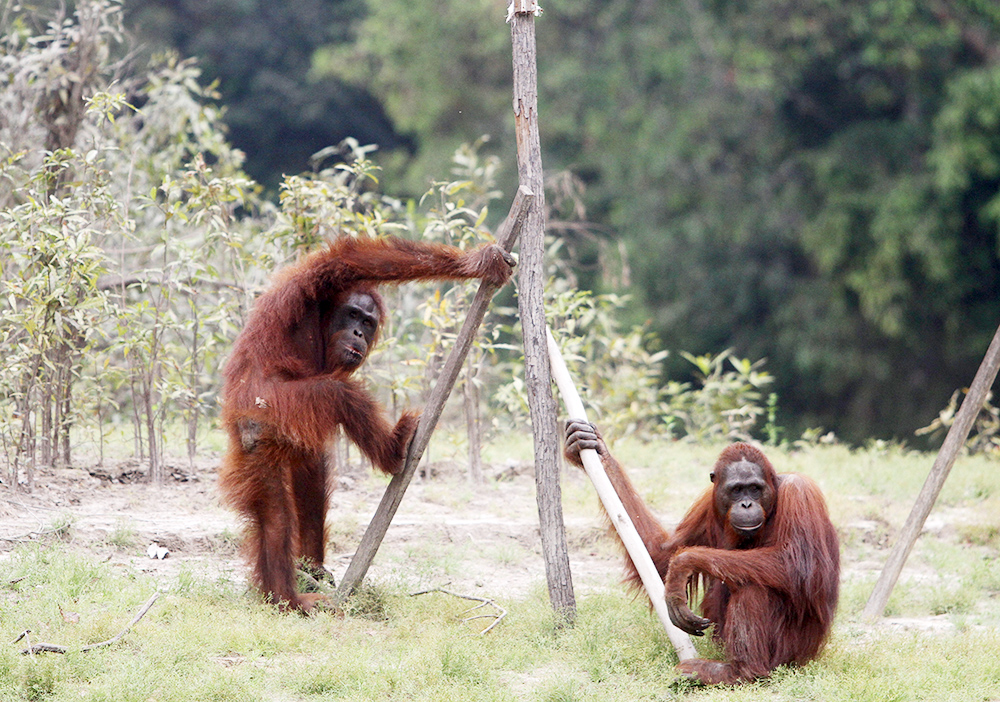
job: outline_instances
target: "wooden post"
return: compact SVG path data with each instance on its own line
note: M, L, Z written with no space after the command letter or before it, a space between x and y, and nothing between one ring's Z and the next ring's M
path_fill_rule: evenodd
M559 444L555 404L546 354L544 300L544 205L542 164L537 109L537 77L534 17L541 12L535 0L513 0L508 17L511 27L513 63L513 106L516 130L519 182L537 195L529 211L520 250L518 298L523 336L526 381L534 442L535 477L542 547L551 604L563 623L571 625L575 622L576 608L561 506L561 489L559 481Z
M586 472L591 480L610 520L620 537L639 575L652 605L681 661L697 657L697 653L688 635L673 624L669 617L665 599L665 587L643 542L621 500L604 470L600 457L594 449L586 449L579 452ZM549 357L553 375L570 418L587 420L585 409L567 368L557 343L550 331L546 329Z
M939 494L959 452L964 445L973 425L987 398L1000 367L1000 328L998 328L939 452L922 489L863 611L863 618L870 621L882 616L889 597L907 558Z
M361 582L370 566L420 461L478 329L485 315L489 303L498 288L483 281L472 302L468 314L428 400L409 448L403 469L393 476L348 568L333 598L335 606L342 604ZM496 243L510 253L523 227L531 204L535 198L532 193L521 187L517 191L509 214L497 233Z

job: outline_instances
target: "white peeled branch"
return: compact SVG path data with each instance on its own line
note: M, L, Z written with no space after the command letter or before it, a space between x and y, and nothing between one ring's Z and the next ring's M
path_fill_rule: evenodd
M598 453L590 448L580 451L581 461L608 515L636 569L655 611L680 659L685 660L697 657L697 653L689 636L670 621L665 598L665 587L641 538L605 471ZM587 420L585 409L551 331L546 329L551 370L570 418Z

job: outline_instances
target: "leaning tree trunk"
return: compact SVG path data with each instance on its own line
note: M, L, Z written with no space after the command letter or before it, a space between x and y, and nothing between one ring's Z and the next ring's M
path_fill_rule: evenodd
M870 621L881 617L907 558L922 530L926 520L940 493L956 459L989 395L1000 368L1000 328L998 328L950 428L907 520L862 613L863 618Z
M470 306L468 315L459 332L454 345L430 394L409 447L403 468L393 476L348 568L343 577L334 597L335 604L339 605L353 592L363 579L414 474L440 416L485 314L489 303L498 287L483 280ZM496 238L497 244L507 252L511 251L522 228L533 196L519 186L510 214L501 226Z

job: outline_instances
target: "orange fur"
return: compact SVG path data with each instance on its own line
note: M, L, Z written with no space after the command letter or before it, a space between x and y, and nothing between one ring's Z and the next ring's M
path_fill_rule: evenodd
M385 317L384 304L376 289L379 284L414 280L480 278L501 286L512 274L502 252L494 245L467 252L453 247L389 238L380 239L343 237L277 273L268 288L257 301L224 369L222 422L230 441L220 469L219 486L225 501L241 515L246 529L245 549L253 568L253 582L270 600L292 608L310 610L318 599L295 592L295 561L301 558L320 568L324 560L325 517L328 506L325 451L338 426L380 470L391 474L400 470L420 413L404 412L395 424L389 422L382 407L361 383L351 377L353 370L338 364L329 349L331 316L350 293L366 293L376 302L380 325ZM256 430L249 441L240 431L248 421ZM367 351L377 343L377 331Z
M673 533L667 531L639 497L620 464L612 457L602 442L599 452L606 471L641 536L666 587L666 598L684 605L700 583L704 592L701 604L701 615L715 623L714 637L725 647L726 661L695 659L681 662L679 670L708 684L731 684L767 676L777 665L802 664L819 655L832 624L839 591L839 543L819 487L809 478L795 474L777 474L761 450L741 442L725 448L714 468L718 475L729 465L746 459L762 469L765 481L777 494L776 503L763 528L749 543L741 542L724 515L717 514L714 492L718 486L709 489L696 500ZM626 553L626 582L641 590L641 579ZM567 458L579 465L578 457L567 453Z

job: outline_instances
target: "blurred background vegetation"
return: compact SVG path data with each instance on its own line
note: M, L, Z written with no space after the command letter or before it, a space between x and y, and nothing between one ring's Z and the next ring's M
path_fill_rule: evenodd
M826 426L853 440L872 435L907 437L934 417L955 388L969 382L1000 319L1000 61L1000 6L985 0L794 0L582 1L544 3L538 30L541 127L546 166L553 173L566 170L578 178L588 226L559 231L578 258L581 283L597 291L634 291L629 311L635 321L649 320L664 349L714 354L732 346L741 357L766 358L788 423ZM349 136L379 144L387 189L412 196L445 171L456 145L488 133L504 163L503 188L510 194L515 169L510 99L510 47L503 0L448 0L431 4L400 0L315 0L282 6L260 1L164 2L127 2L130 24L146 44L200 57L207 78L218 78L234 144L248 153L247 171L264 184L307 167L306 155ZM674 353L667 370L684 374L689 369Z
M1000 320L1000 8L990 0L745 0L623 0L615 2L545 3L538 23L540 124L548 185L554 322L581 338L564 337L603 414L618 428L683 436L746 435L777 441L830 430L851 443L884 437L919 443L915 429L948 420L949 400L973 375ZM0 337L4 346L5 448L16 453L26 432L55 452L60 424L132 420L139 453L156 452L157 423L212 416L218 369L249 301L274 267L333 231L387 231L471 245L495 226L515 187L510 48L504 0L305 0L291 4L252 0L106 0L67 4L43 0L30 5L0 1L3 38L0 79L0 207L3 214ZM421 295L400 302L397 358L420 358L421 370L402 376L399 362L372 365L396 400L418 390L434 362L427 338L444 341L462 302L415 314ZM499 414L521 420L514 317L501 315L480 347L493 374L469 367L469 380ZM28 411L45 397L47 418Z

